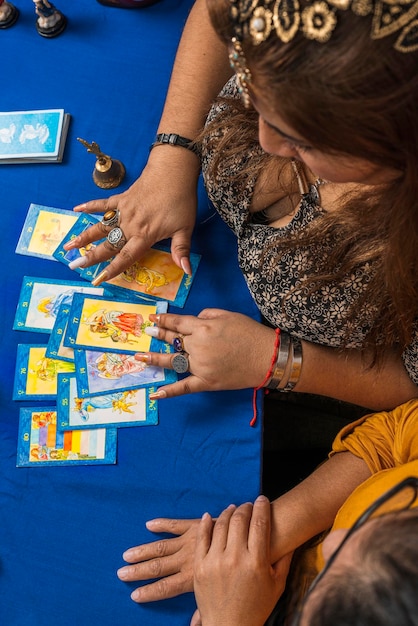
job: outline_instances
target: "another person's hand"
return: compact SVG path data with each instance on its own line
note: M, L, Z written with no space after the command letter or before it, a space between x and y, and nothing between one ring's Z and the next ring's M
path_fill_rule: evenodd
M119 210L120 214L119 225L127 241L123 248L118 252L107 241L89 251L83 258L84 268L115 257L106 269L107 273L100 282L115 277L138 260L156 243L162 240L171 238L171 251L174 262L188 274L192 274L189 257L191 237L196 217L197 195L197 181L199 173L199 163L196 155L187 149L158 146L152 151L147 164L141 175L127 191L102 200L93 200L74 207L74 211L85 213L104 213L109 210ZM100 222L85 231L66 245L65 249L79 248L105 237L112 227L105 227Z
M205 309L196 317L188 315L164 314L150 316L151 320L156 322L156 326L149 327L145 332L171 344L176 337L181 337L184 349L188 356L190 376L169 385L159 388L154 396L160 398L177 396L182 394L207 391L240 389L256 387L262 383L270 367L274 350L275 336L274 330L244 315L218 309ZM138 359L153 365L170 369L173 368L173 354L153 353L137 354Z
M198 609L191 620L191 626L219 626L223 624L230 626L263 626L279 598L283 592L290 565L291 555L285 556L272 567L270 557L270 530L271 522L270 503L266 497L260 496L253 505L246 503L237 508L233 506L227 508L214 523L209 514L203 516L198 528L194 565L194 588Z
M139 603L155 601L173 597L193 590L193 568L197 529L199 525L199 520L185 520L160 518L147 522L147 528L153 532L164 533L170 533L178 536L173 538L161 540L131 548L124 553L124 560L130 564L121 568L117 572L118 577L125 582L160 579L156 581L137 588L131 594L132 600Z

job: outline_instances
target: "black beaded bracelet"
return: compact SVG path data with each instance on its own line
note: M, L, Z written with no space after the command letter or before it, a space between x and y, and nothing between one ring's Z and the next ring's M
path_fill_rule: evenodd
M191 139L186 138L174 133L161 133L157 134L155 140L150 147L150 150L159 145L168 144L173 146L177 146L185 148L193 152L198 155L198 151Z

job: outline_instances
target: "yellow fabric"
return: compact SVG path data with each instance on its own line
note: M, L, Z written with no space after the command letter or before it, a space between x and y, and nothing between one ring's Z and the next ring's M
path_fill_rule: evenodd
M330 455L343 451L348 451L364 460L367 464L372 474L376 473L382 470L400 466L410 461L418 459L418 400L412 400L388 412L381 412L368 415L344 428L337 436L333 444Z
M342 429L335 439L329 456L342 452L349 452L365 461L372 475L352 492L337 514L331 530L350 528L361 514L382 494L408 476L418 476L418 399L406 403L389 412L381 412L368 415ZM296 605L302 601L307 589L316 575L324 566L322 554L322 542L318 542L315 546L302 549L297 558L290 588L289 609L291 614ZM322 540L326 538L327 533L323 534ZM413 506L418 506L416 501Z
M345 427L337 436L333 444L330 456L339 452L348 451L364 460L372 473L371 477L355 489L337 513L332 530L350 528L356 520L376 499L390 488L408 476L418 476L418 400L412 400L388 412L381 412L369 415ZM317 549L317 570L322 569L323 563L321 545Z

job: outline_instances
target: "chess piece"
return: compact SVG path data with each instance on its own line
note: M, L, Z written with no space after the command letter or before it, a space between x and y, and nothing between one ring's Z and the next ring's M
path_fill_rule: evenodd
M76 139L85 146L88 152L93 153L96 157L96 161L92 176L95 183L98 187L106 189L117 187L122 181L125 175L125 168L121 161L112 158L102 152L96 142L89 143L81 138Z
M10 27L14 25L17 20L19 16L19 10L12 4L6 0L0 0L0 29L5 29Z
M46 38L52 38L61 34L67 26L67 18L48 0L33 0L35 7L35 11L38 17L36 23L37 30L40 35Z
M161 0L96 0L101 4L107 6L118 8L144 8L151 5L155 4Z

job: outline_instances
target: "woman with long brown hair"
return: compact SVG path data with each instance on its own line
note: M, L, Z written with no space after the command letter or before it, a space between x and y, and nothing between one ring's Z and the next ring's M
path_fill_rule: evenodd
M323 395L374 409L393 407L416 395L417 371L416 315L418 308L416 191L417 135L415 112L418 98L417 59L414 24L402 4L397 18L379 4L354 3L351 9L340 3L298 2L234 2L211 0L208 5L216 31L227 45L237 77L230 80L210 114L206 131L191 144L175 138L176 151L161 146L174 140L171 134L160 133L152 153L183 152L193 159L199 146L207 190L213 203L237 235L239 259L250 290L267 324L225 311L205 309L198 317L159 315L157 337L171 342L181 333L191 376L157 391L158 399L198 391L266 386L273 389ZM173 367L172 355L148 354L143 358L154 365ZM100 246L86 257L84 263L91 264L110 252ZM119 264L132 257L134 245L127 236L130 254L123 250ZM94 200L81 208L86 211L101 210ZM176 260L187 268L187 257ZM120 226L125 229L121 203ZM100 234L92 229L83 238ZM71 245L85 245L84 239Z

